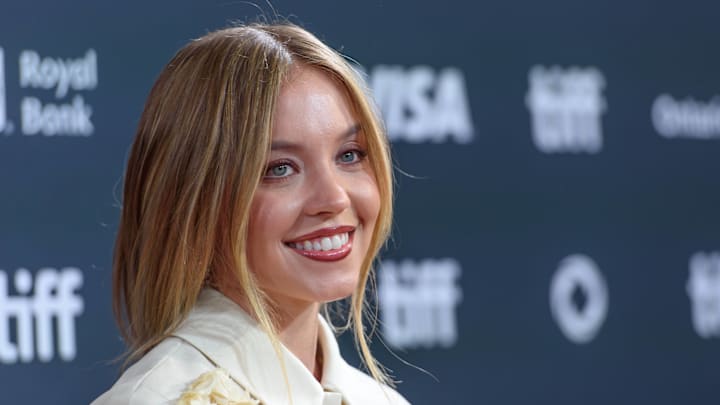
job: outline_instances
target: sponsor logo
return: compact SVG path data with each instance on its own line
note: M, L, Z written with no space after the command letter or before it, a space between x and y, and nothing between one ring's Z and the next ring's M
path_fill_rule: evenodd
M426 259L416 262L411 260L395 261L384 261L379 271L379 282L378 289L381 321L383 336L389 345L396 348L431 348L437 346L446 348L455 345L458 335L456 308L462 297L462 292L457 282L461 274L461 268L456 260L449 258L443 259Z
M24 88L55 89L55 97L59 99L65 97L70 89L78 91L83 90L92 90L96 88L98 80L97 73L97 56L95 50L91 49L86 52L85 56L77 59L64 59L47 57L43 58L35 51L31 50L22 51L19 58L20 76L20 86Z
M39 98L31 97L24 97L21 104L21 111L22 119L21 124L22 132L26 135L34 135L40 133L47 136L60 135L69 135L88 136L93 134L94 127L90 119L92 112L91 107L87 106L81 96L75 96L71 103L61 104L60 105L50 103L43 105Z
M602 74L597 68L575 68L563 69L559 67L546 68L541 66L534 66L529 73L529 90L526 96L526 105L531 114L531 125L534 144L542 153L598 153L602 150L603 142L601 123L601 115L606 111L606 102L602 94L606 82Z
M368 80L376 102L384 119L390 140L394 142L401 141L412 143L432 142L436 143L451 142L463 144L472 142L474 135L474 129L471 117L464 76L458 68L447 67L437 71L429 66L418 66L407 68L401 66L379 65L372 68Z
M21 268L15 271L13 278L14 295L10 295L7 272L0 270L0 362L6 364L31 362L36 358L42 362L50 362L55 356L54 336L56 331L59 358L64 361L74 360L77 352L75 318L82 314L84 309L84 302L76 290L82 287L84 274L77 268L68 267L62 269L44 268L37 271L34 278L30 271ZM11 341L14 335L17 342Z
M19 55L19 84L21 89L47 91L52 91L52 98L44 97L39 91L34 91L20 100L20 132L24 135L31 136L39 134L46 136L75 136L84 137L91 136L95 130L92 120L92 108L78 92L85 92L95 90L98 84L97 54L94 49L88 49L82 57L71 59L41 57L39 53L33 50L24 50ZM14 126L7 116L8 99L6 78L4 72L4 64L5 54L0 47L0 134L11 135L14 131Z
M95 50L91 49L86 52L84 56L76 59L66 59L46 57L42 58L35 50L23 50L19 56L20 88L30 88L48 90L54 90L55 99L61 99L67 96L69 90L84 91L95 89L98 83L97 66L97 56ZM91 136L95 128L91 122L92 108L84 102L84 98L80 95L75 95L70 102L63 103L45 102L36 97L23 97L21 104L21 125L22 133L26 135L42 134L48 136L62 135L77 136Z
M699 252L691 256L689 263L689 277L686 288L691 302L692 324L695 331L699 336L706 339L720 337L720 252L713 252L709 253Z
M608 311L608 293L605 281L598 267L588 256L576 254L567 257L562 260L552 279L550 289L550 306L552 315L565 337L576 344L588 343L594 339L604 322Z
M669 139L676 138L705 139L720 139L720 98L716 97L707 102L701 102L690 98L683 100L677 100L666 93L657 97L653 103L651 115L654 129L662 136Z

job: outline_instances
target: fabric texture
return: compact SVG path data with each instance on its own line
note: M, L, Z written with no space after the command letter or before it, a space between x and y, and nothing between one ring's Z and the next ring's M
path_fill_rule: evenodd
M382 386L366 374L349 365L341 356L337 342L329 325L320 317L319 340L323 355L323 379L319 383L306 367L286 347L281 347L289 384L285 384L281 364L269 337L242 308L216 290L204 289L199 296L198 301L186 320L171 337L165 339L126 371L111 389L95 400L91 405L141 405L176 404L181 395L203 374L219 369L224 370L233 382L254 399L265 405L290 405L289 393L294 405L409 405L408 401L391 388Z

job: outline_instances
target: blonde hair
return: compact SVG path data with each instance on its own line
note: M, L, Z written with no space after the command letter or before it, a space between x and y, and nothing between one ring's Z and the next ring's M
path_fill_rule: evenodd
M390 232L392 218L393 184L389 146L384 130L363 83L349 64L338 54L302 28L289 24L252 24L212 32L190 43L179 51L161 72L149 95L127 163L122 210L114 254L113 299L115 315L133 359L144 354L175 330L193 307L200 291L217 269L230 269L239 284L252 312L277 347L278 340L269 305L248 267L246 245L251 202L264 171L270 146L274 110L279 91L292 66L300 63L323 71L344 87L360 120L367 142L369 158L381 199L380 211L367 254L362 264L358 285L353 293L345 327L353 329L357 348L370 374L379 382L392 385L392 381L371 354L363 322L366 288L375 258Z

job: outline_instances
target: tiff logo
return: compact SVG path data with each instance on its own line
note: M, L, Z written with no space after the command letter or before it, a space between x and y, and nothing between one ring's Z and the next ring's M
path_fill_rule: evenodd
M54 357L53 320L56 320L58 349L60 360L71 361L76 357L76 345L75 318L84 312L84 303L82 297L75 291L83 285L83 275L79 269L70 267L59 270L51 268L43 268L36 273L34 283L32 274L26 269L19 269L14 273L13 282L16 295L10 296L8 286L8 274L0 269L0 363L11 364L19 361L25 363L32 362L36 355L41 362L49 362ZM11 341L14 334L17 342Z
M697 334L703 338L720 337L720 252L713 252L709 253L697 252L689 260L689 277L686 288L691 301L692 323Z
M444 259L427 259L416 262L407 259L399 263L392 261L384 261L379 271L379 282L378 291L383 335L389 345L396 348L412 348L420 346L430 348L434 346L451 347L456 343L458 334L457 330L456 307L462 299L462 291L456 283L462 272L459 264L455 259L448 258Z
M573 153L597 153L601 151L603 143L601 124L601 114L606 110L606 102L601 94L606 82L601 72L594 68L582 69L578 68L562 69L558 67L549 68L534 66L529 73L529 90L526 96L526 104L531 114L532 135L535 145L541 152L548 153L568 152Z
M5 84L4 61L4 53L3 48L0 47L0 132L3 132L5 130L7 122L6 95Z

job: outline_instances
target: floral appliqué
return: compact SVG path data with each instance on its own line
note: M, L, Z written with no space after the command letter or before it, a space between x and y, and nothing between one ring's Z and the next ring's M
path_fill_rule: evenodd
M258 401L251 398L243 389L230 379L228 374L225 370L218 368L203 374L190 384L188 388L181 396L177 405L259 405Z

